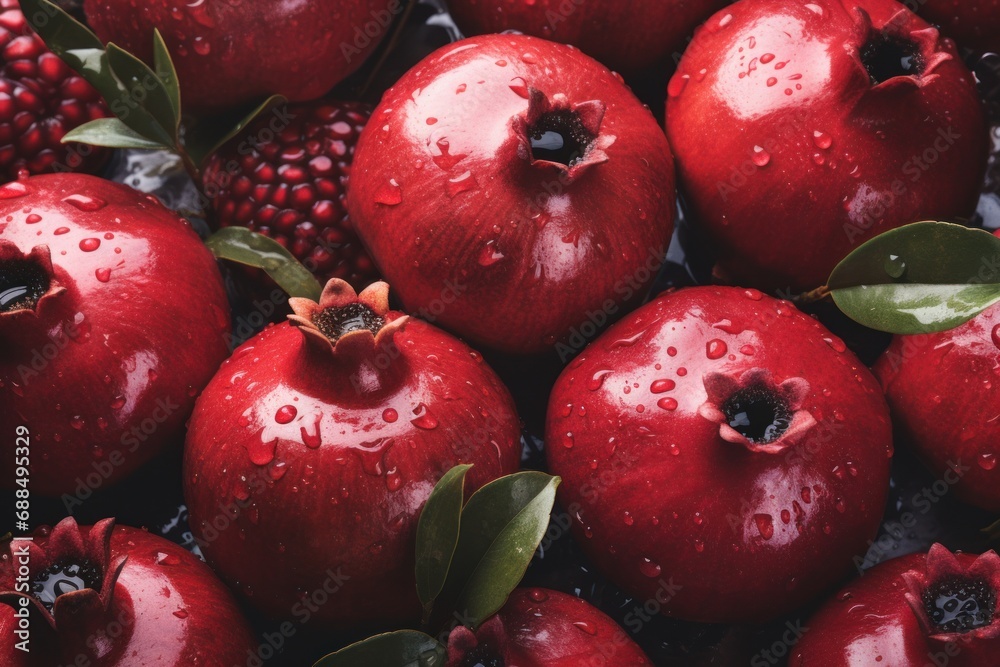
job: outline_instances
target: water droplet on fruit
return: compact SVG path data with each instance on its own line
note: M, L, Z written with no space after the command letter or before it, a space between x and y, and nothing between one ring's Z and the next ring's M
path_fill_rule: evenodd
M391 206L399 205L402 201L402 194L401 187L395 179L391 179L388 183L382 185L375 194L375 203Z
M169 566L181 565L181 558L175 554L169 554L162 552L156 552L155 561L158 565Z
M813 132L813 140L815 145L822 150L828 149L832 144L832 138L828 133L817 130Z
M491 266L504 259L504 254L496 245L496 241L490 241L480 250L478 257L478 262L480 266L487 267Z
M297 415L297 409L291 405L286 405L279 408L275 414L274 420L279 424L287 424L294 420Z
M660 399L657 403L658 407L668 411L674 411L678 406L677 400L671 397L667 397Z
M106 206L107 202L99 198L80 194L74 194L63 199L62 201L73 206L78 209L85 212L94 212L100 210Z
M572 623L574 624L572 625L586 634L591 636L595 636L597 634L597 630L596 626L588 621L580 621Z
M719 339L712 339L706 345L706 355L708 359L713 360L720 359L728 353L728 347L726 343Z
M510 89L516 94L524 99L530 99L530 94L529 87L525 79L516 76L509 84Z
M95 271L95 276L97 280L103 283L106 283L110 281L112 271L108 268L100 268Z
M995 469L997 465L997 459L995 453L983 453L977 460L978 465L983 469L989 471Z
M626 526L632 526L634 523L634 519L629 511L625 511L623 514L623 521Z
M73 416L70 420L70 424L74 429L78 430L82 430L85 426L85 422L81 416L77 415L78 416Z
M37 214L29 214L25 219L25 224L36 224L42 221L42 217Z
M70 229L67 227L60 227L56 229L55 229L53 233L55 235L63 235L70 232Z
M410 421L416 427L426 430L432 430L436 428L439 422L436 418L422 402L412 411L416 417Z
M902 277L906 270L906 263L898 255L889 255L884 264L884 271L892 278L897 279Z
M660 576L662 569L660 565L648 558L643 558L639 566L640 572L645 576L649 578L656 578Z
M574 436L570 431L564 434L561 440L563 447L567 449L572 449L574 446Z
M29 188L23 183L16 181L0 186L0 200L4 200L22 197L29 193Z
M693 543L694 548L696 552L700 553L704 551L704 542L699 539L695 539Z
M385 422L390 423L394 423L398 418L398 414L396 410L391 408L388 408L383 411L382 416Z
M835 499L835 507L839 513L844 513L846 510L846 505L843 499L839 497Z
M99 239L91 237L81 240L79 244L80 249L85 252L91 252L96 250L100 247L101 243Z
M588 384L588 389L591 391L596 391L600 389L607 377L611 375L613 371L609 370L602 370L596 372L591 378Z
M769 514L754 514L754 520L761 536L764 540L769 540L773 537L774 531L772 516Z
M790 523L791 517L791 513L787 510L782 510L780 514L781 521L786 524Z
M477 189L479 184L471 172L467 171L462 174L454 178L449 179L446 187L449 197L453 198L462 193Z
M823 341L829 345L832 349L839 353L844 353L847 348L844 342L840 338L831 335L831 336L823 338Z
M545 602L548 598L548 594L543 591L538 589L534 589L528 594L534 602L539 603Z
M752 162L759 167L766 167L770 162L771 158L771 154L762 147L758 145L753 148Z
M672 76L668 84L668 94L670 97L677 98L682 94L690 79L690 76L686 74L681 74L678 72Z
M676 383L673 380L665 379L663 380L657 380L653 382L650 389L652 393L657 394L664 393L672 390L676 387Z

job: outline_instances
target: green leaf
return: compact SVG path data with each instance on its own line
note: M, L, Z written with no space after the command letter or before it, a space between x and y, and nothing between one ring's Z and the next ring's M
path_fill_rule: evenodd
M202 165L205 159L238 135L251 123L267 111L274 109L275 121L270 130L279 131L288 125L290 115L285 107L280 107L288 100L280 95L274 95L253 108L209 118L199 118L195 124L186 128L185 147L193 162L198 165Z
M452 468L439 480L429 497L420 515L417 528L416 569L417 592L428 617L434 601L443 589L458 541L464 493L464 479L471 465L460 465Z
M76 142L115 148L130 148L154 150L163 149L171 149L171 147L148 139L140 135L126 125L119 118L104 118L91 121L75 128L66 134L61 143Z
M154 66L155 74L162 83L169 99L176 122L173 128L173 132L176 137L179 131L181 115L181 96L178 77L168 49L159 30L154 28Z
M108 62L115 77L124 85L128 95L127 108L134 109L132 104L146 111L146 114L125 113L115 112L125 123L148 138L159 140L172 145L176 145L179 119L173 112L173 103L165 85L151 68L139 59L114 44L107 44Z
M498 479L483 487L472 496L462 512L459 539L442 599L455 600L454 607L465 625L476 628L500 609L520 582L548 526L560 478L537 472L523 472Z
M262 269L290 296L308 298L318 302L321 292L321 288L315 277L286 249L272 239L243 227L226 227L218 231L206 240L206 245L217 257Z
M870 328L897 334L915 334L942 331L957 327L1000 300L1000 240L987 232L950 223L929 221L915 223L882 234L856 249L835 268L827 285L839 308L853 319Z
M435 639L423 633L410 630L403 630L374 636L349 646L325 657L316 662L313 667L439 667L444 664L446 657L446 649Z

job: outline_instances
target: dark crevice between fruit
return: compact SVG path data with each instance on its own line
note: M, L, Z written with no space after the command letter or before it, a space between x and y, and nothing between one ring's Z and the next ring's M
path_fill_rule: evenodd
M58 562L37 575L32 584L32 593L48 611L52 612L56 600L60 595L86 589L101 590L102 574L100 566L88 561L80 562Z
M790 426L793 414L785 401L763 384L756 384L742 388L734 394L723 404L722 409L729 426L755 444L766 444L777 440Z
M529 128L529 138L533 160L557 163L571 167L584 158L596 139L595 135L585 128L580 118L576 113L566 110L546 112Z
M922 601L929 618L939 633L964 633L988 626L992 623L996 607L997 592L983 579L952 578L931 585L923 592Z
M488 645L480 645L468 652L461 663L461 667L505 667L505 663L501 657Z
M0 313L26 309L34 309L40 299L50 289L50 279L44 268L37 263L26 259L17 259L0 262Z
M375 313L372 309L360 303L354 303L341 307L327 308L313 316L313 323L331 342L335 343L344 335L352 332L367 329L374 335L380 331L385 323L383 318Z
M923 74L926 64L917 44L909 40L894 36L879 33L872 36L862 49L861 54L861 59L870 76L872 85L877 85L894 77L911 76L919 76Z

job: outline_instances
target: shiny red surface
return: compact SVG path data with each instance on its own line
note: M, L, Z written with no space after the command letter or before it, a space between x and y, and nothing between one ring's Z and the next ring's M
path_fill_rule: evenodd
M313 617L340 624L412 620L420 615L414 580L415 531L419 512L438 479L457 463L473 463L465 484L470 490L519 468L520 426L510 394L477 354L456 339L419 320L411 319L372 360L336 361L306 345L302 332L286 323L269 328L237 350L204 391L191 418L185 453L184 481L192 528L210 564L253 606L274 617ZM329 599L311 609L302 603L301 595Z
M836 263L859 244L891 228L916 221L970 216L975 210L989 143L974 78L957 56L953 44L929 30L926 23L891 0L823 0L794 4L781 0L747 0L721 10L700 29L668 87L667 129L695 220L705 227L720 255L720 271L737 284L796 291L810 290L824 284ZM883 33L917 43L927 68L921 76L897 76L873 86L859 54L871 36Z
M203 562L179 545L141 530L118 525L114 530L111 543L112 557L128 556L115 588L112 606L101 616L92 617L86 632L75 637L68 633L58 636L41 618L35 617L31 625L30 655L14 649L14 609L0 604L0 667L52 667L56 665L88 665L92 667L190 667L194 665L241 665L257 647L257 641L230 593ZM5 550L0 573L8 572L11 562Z
M798 607L838 582L877 531L887 493L892 445L888 412L875 379L837 337L787 303L737 288L702 287L666 294L622 320L591 345L562 373L552 393L546 430L547 456L551 472L561 476L560 503L573 517L576 539L600 571L641 600L657 600L664 615L705 622L759 622ZM704 382L711 372L736 377L753 368L770 370L776 383L799 377L810 386L802 406L817 423L783 453L760 453L722 439L719 426L698 413L708 396Z
M348 199L355 226L383 275L397 291L408 311L433 317L442 327L484 346L517 354L548 350L595 311L600 316L609 300L616 309L638 301L661 262L670 240L675 203L672 159L667 142L652 115L610 71L571 48L530 37L490 35L467 40L442 48L420 63L387 92L362 135L356 153ZM551 162L534 161L516 123L527 116L532 88L554 102L561 93L570 106L592 101L605 109L598 138L606 147L607 161L582 167L571 179Z
M181 86L184 105L188 111L220 111L233 109L273 94L282 94L292 101L304 101L320 97L358 68L389 32L389 25L405 4L394 0L202 0L191 2L176 0L88 0L83 5L90 23L101 40L112 42L152 63L153 28L159 29L170 51Z
M1000 306L993 306L975 318L955 329L941 333L896 337L873 369L883 385L901 441L911 446L938 479L947 473L955 475L954 493L963 500L994 512L1000 511L1000 471L997 467L1000 450Z
M86 494L122 479L168 445L176 442L196 396L228 353L229 309L216 261L189 224L157 201L125 186L86 175L62 174L36 177L0 187L0 249L27 254L36 248L48 248L56 280L66 291L44 297L35 311L23 310L0 314L0 429L12 435L19 424L30 429L31 493L41 495ZM6 486L14 483L14 437L4 440L0 473Z
M907 590L902 574L911 570L923 570L926 558L924 554L912 554L887 561L866 572L839 592L804 624L808 628L789 658L789 667L869 667L876 665L899 667L934 665L947 665L951 667L984 667L1000 664L1000 643L996 639L946 642L928 638L904 597ZM958 561L966 567L976 560L976 555L957 554Z
M665 65L672 58L679 58L695 28L715 11L729 4L729 0L634 0L628 3L617 0L588 0L584 2L568 2L561 0L449 0L448 8L456 22L467 36L515 30L538 37L575 46L615 70L632 71L659 64Z

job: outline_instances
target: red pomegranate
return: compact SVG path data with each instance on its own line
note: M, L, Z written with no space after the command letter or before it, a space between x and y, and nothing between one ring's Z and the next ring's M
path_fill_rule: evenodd
M73 518L66 518L51 531L37 531L33 541L15 538L0 560L0 603L0 644L0 667L51 667L55 665L88 665L92 667L189 667L193 665L241 665L258 644L231 595L200 560L175 543L134 528L114 526L114 519L103 520L91 527L79 527Z
M448 5L451 14L464 33L469 36L513 30L574 46L613 69L629 72L664 63L672 56L679 59L696 27L714 12L729 4L729 0L636 0L626 3L616 0L541 0L513 3L503 0L449 0Z
M993 512L1000 512L1000 471L997 466L1000 449L1000 423L994 418L1000 398L1000 379L996 376L1000 363L1000 306L993 306L958 328L940 333L896 337L873 368L882 384L899 434L916 452L932 472L939 476L951 470L959 477L953 488L956 496L965 501Z
M810 629L803 636L789 662L790 667L934 666L965 667L983 667L1000 664L1000 559L993 550L978 556L952 552L936 543L927 554L915 554L893 559L877 566L845 588L822 607L805 625Z
M30 446L30 483L32 493L43 495L76 494L84 498L94 490L124 478L170 443L175 443L200 391L227 355L230 318L226 296L216 262L187 222L154 199L119 184L80 174L52 174L13 182L0 187L0 404L0 430L13 435L17 427L26 427ZM0 442L2 485L14 485L15 441L12 436Z
M721 10L700 29L668 87L667 132L677 156L679 175L696 221L706 229L719 254L719 274L736 284L795 292L811 290L825 283L836 264L861 243L885 231L919 220L970 217L975 211L988 155L987 127L974 77L958 56L953 45L912 12L892 0L818 0L811 2L747 0Z
M579 667L583 665L613 665L617 667L648 667L651 663L642 651L614 621L585 601L567 594L540 588L523 588L513 591L503 608L474 632L461 626L453 630L449 638L447 667L463 667L516 665L520 667Z
M318 98L359 67L388 33L393 20L406 7L402 0L313 0L309 2L288 2L284 0L197 0L193 3L170 0L146 0L139 6L132 0L85 0L84 7L88 20L102 41L112 42L152 63L153 29L159 29L169 49L180 81L185 108L193 111L210 112L232 109L272 94L281 94L293 102Z
M546 430L547 456L551 473L561 476L560 502L573 517L576 538L598 569L640 600L657 599L664 615L700 622L754 622L786 613L818 595L843 576L877 531L887 493L892 442L888 411L875 379L838 338L787 302L769 298L756 291L721 287L699 287L668 293L626 317L588 347L559 377L550 399Z
M435 52L406 74L384 97L363 133L357 149L348 200L355 227L385 278L396 287L407 311L433 318L446 329L489 348L517 354L545 352L583 324L607 320L612 313L642 300L670 241L675 205L672 158L666 139L652 115L610 71L574 49L528 36L488 35L453 44Z
M343 625L410 620L421 610L415 592L414 555L417 518L435 483L455 464L472 463L465 486L470 491L519 468L520 427L511 396L478 354L433 326L388 309L388 285L378 282L357 295L347 283L337 279L329 281L319 303L293 298L291 322L269 328L237 350L202 393L190 422L185 454L184 481L192 528L209 563L256 608L271 616L286 617L321 596L329 601L310 612L325 622Z

